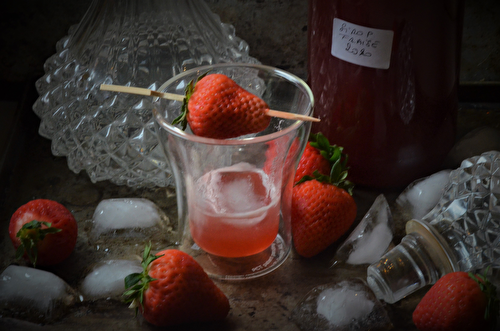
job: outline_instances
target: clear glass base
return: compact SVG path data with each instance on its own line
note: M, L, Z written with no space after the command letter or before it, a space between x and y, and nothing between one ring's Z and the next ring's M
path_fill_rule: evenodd
M290 253L290 245L287 245L281 235L278 234L274 242L268 248L261 252L250 256L235 258L229 258L213 255L205 252L190 240L186 242L179 248L192 256L203 268L212 279L236 281L243 280L252 279L266 275L275 270L285 262Z

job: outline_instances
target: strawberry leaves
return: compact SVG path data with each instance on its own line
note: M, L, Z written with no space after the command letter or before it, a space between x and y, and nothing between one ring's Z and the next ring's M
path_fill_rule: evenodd
M37 244L44 239L46 235L63 231L58 228L53 228L51 222L42 222L34 220L23 225L21 229L17 232L16 236L20 239L21 244L16 251L16 259L21 258L25 252L31 262L35 268L38 257L38 251ZM44 225L47 227L42 229L42 225Z
M475 281L479 286L481 290L485 295L487 300L487 304L484 316L485 321L491 319L493 325L496 325L497 320L498 316L498 312L500 307L500 302L497 297L497 291L496 286L489 281L486 277L489 267L485 270L485 275L475 274L471 272L468 273L469 277Z
M206 76L206 75L210 72L208 71L203 74L197 77L196 82L192 80L189 82L185 89L185 96L181 109L181 113L178 117L173 120L172 125L175 125L180 124L183 131L187 128L188 122L187 118L188 108L188 104L191 97L194 91L195 84L197 83Z
M163 256L164 255L151 255L151 243L146 245L143 254L143 259L141 263L143 270L141 273L133 273L129 275L125 278L125 288L126 290L123 294L125 303L130 303L130 308L135 308L137 315L139 305L143 308L144 292L148 287L150 282L157 280L149 276L148 272L150 264L155 260Z
M318 171L314 171L313 176L303 176L295 185L302 183L309 180L316 180L320 182L332 184L342 189L344 189L352 195L354 184L347 180L348 171L349 167L347 165L348 155L343 153L343 147L335 145L331 145L326 137L322 133L310 134L310 145L318 149L323 157L328 160L331 166L330 173L328 175L319 173Z

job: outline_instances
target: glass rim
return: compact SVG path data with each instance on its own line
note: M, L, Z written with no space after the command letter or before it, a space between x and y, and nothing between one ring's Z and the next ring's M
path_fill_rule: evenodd
M157 109L157 104L161 97L156 97L153 101L153 113L156 123L173 135L190 141L216 145L232 145L255 144L274 140L289 133L297 129L304 124L302 120L297 120L292 124L282 130L264 135L260 136L225 139L208 138L188 133L175 126L171 125ZM309 98L309 107L303 115L312 116L314 105L314 97L312 91L305 81L293 74L281 69L265 65L248 63L219 63L217 64L200 66L185 71L179 74L174 76L161 85L157 91L164 92L167 86L171 85L173 82L200 71L206 72L210 69L217 68L237 67L244 68L252 68L272 73L293 83L299 87Z

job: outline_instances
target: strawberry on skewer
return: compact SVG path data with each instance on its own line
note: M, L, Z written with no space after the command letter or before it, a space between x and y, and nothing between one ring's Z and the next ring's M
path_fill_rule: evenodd
M192 82L187 86L181 114L172 124L181 124L183 131L189 125L194 135L218 139L226 139L263 131L269 125L271 118L265 114L270 107L260 98L243 89L230 78L222 74L201 75L196 83Z
M321 120L310 116L269 109L268 105L260 98L245 90L230 78L222 74L206 74L198 77L196 82L190 82L186 88L185 95L159 92L141 88L102 84L99 89L107 91L121 92L158 97L178 101L183 101L182 112L180 116L174 120L173 125L180 124L184 130L189 124L194 134L210 138L225 139L258 132L263 130L270 124L270 117L274 117L295 120L318 122Z

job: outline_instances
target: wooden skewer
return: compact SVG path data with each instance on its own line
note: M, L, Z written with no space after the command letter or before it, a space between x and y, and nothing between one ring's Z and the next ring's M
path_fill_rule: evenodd
M117 85L113 85L101 84L100 89L106 91L121 92L140 95L150 96L154 96L166 99L174 100L179 101L184 101L184 96L176 94L159 92L144 88L133 87Z
M178 101L183 101L184 97L183 95L168 93L159 92L144 88L132 87L127 86L115 85L101 84L100 89L104 91L121 92L140 95L160 97L161 98ZM309 116L304 115L273 110L269 109L265 114L269 116L287 119L296 120L316 122L320 122L320 119Z

